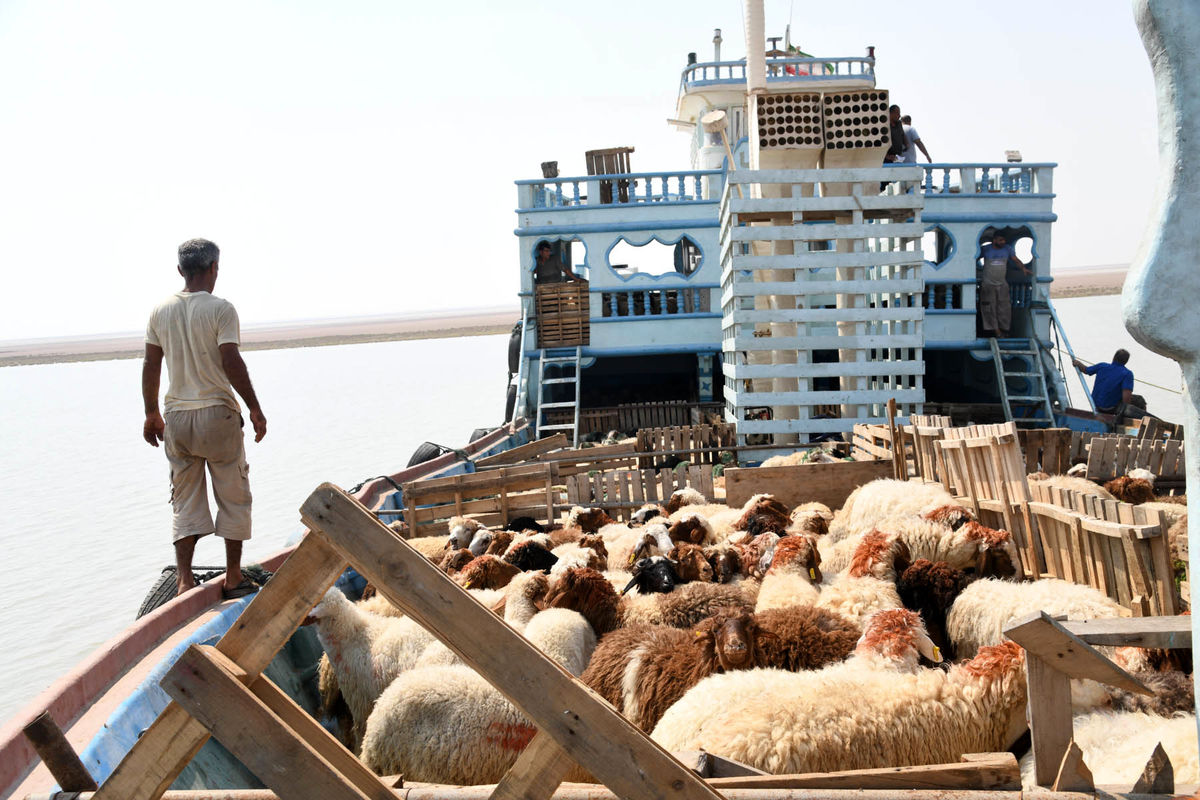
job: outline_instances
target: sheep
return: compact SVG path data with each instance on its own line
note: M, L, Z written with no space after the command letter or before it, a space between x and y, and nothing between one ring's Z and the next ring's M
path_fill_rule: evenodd
M741 570L738 552L735 548L728 544L705 547L703 551L713 571L713 580L718 583L728 583L741 578Z
M1107 687L1112 709L1116 711L1140 712L1170 717L1178 713L1193 713L1196 707L1193 677L1179 670L1158 671L1154 670L1131 670L1130 674L1153 692L1153 696L1146 696L1115 687Z
M502 556L513 543L514 536L513 532L505 530L492 531L492 538L484 554Z
M354 722L354 735L352 742L356 750L371 710L380 694L397 675L413 666L434 637L410 617L392 618L376 616L360 609L335 588L331 588L308 615L316 620L317 635L327 655Z
M1157 476L1149 470L1144 468L1133 468L1127 474L1128 478L1140 480L1145 480L1153 487Z
M674 522L668 530L668 535L673 542L688 543L702 545L713 545L718 541L713 528L707 519L696 513L685 513Z
M1132 712L1098 711L1074 716L1072 737L1078 746L1097 786L1115 786L1127 789L1137 781L1157 744L1161 743L1171 762L1176 784L1194 784L1200 781L1200 760L1198 756L1197 721L1194 713L1168 717ZM1032 752L1020 760L1023 787L1032 791L1036 784Z
M765 665L789 671L816 669L845 660L854 650L861 635L859 626L835 613L810 606L787 606L754 613L760 630L773 635L759 639L766 659Z
M511 519L505 526L505 530L514 533L522 533L528 531L538 532L539 533L544 531L544 527L531 517L526 516L522 516Z
M875 527L884 518L917 514L943 506L955 505L955 498L939 485L889 479L877 479L855 489L847 498L843 506L835 515L829 526L829 537L834 542L852 535L864 533Z
M661 522L654 522L641 528L641 534L630 549L629 555L625 565L630 567L638 560L656 555L665 556L673 549L675 542L667 525Z
M668 559L673 562L674 568L680 582L685 583L695 581L710 582L713 578L713 569L701 547L695 544L681 544L675 545L668 554Z
M439 564L439 568L448 575L455 575L460 571L475 558L469 549L463 548L459 549L447 549L444 554Z
M853 621L861 623L868 617L878 611L903 608L896 586L896 579L911 563L910 553L902 539L875 530L864 538L855 553L847 570L830 581L822 584L815 605L834 611Z
M539 570L548 572L554 566L558 559L545 544L537 540L530 539L522 541L515 541L503 557L504 561L514 566L521 571Z
M876 529L898 535L907 546L913 559L923 558L936 562L941 561L956 569L974 569L978 575L993 577L1019 577L1020 560L1010 532L991 529L973 520L963 521L956 529L936 520L943 519L955 520L954 507L937 508L933 519L915 515L887 517L879 521ZM861 537L854 536L845 538L825 547L821 553L830 572L838 572L847 566Z
M580 529L583 533L595 533L603 527L612 523L611 517L602 509L586 508L575 505L568 513L566 519L566 526Z
M1074 491L1087 495L1093 495L1105 499L1116 499L1109 491L1085 477L1068 475L1053 475L1043 480L1029 481L1030 485L1039 485L1050 488L1057 488Z
M564 544L555 548L551 553L559 560L551 567L550 574L556 578L560 576L570 569L578 567L587 567L600 571L607 569L607 551L601 537L586 534L576 543Z
M651 737L670 752L700 749L776 775L957 762L966 753L1006 750L1023 728L1026 697L1022 648L1011 642L981 651L973 661L952 666L949 670L921 669L914 672L884 669L858 651L849 660L820 670L791 673L775 669L757 669L712 676L697 684L664 714Z
M641 594L662 593L672 592L679 580L674 568L674 563L665 556L654 556L647 558L642 558L635 562L631 570L631 579L621 592L622 596L636 587Z
M774 556L774 550L780 538L779 534L767 533L752 537L746 532L729 540L729 544L737 554L741 574L745 577L761 578L769 568Z
M668 515L666 509L662 506L656 503L647 503L642 506L630 516L629 524L632 526L640 526L644 525L652 519L660 517L664 518Z
M599 571L584 567L570 568L552 584L544 599L544 605L548 608L567 608L577 611L587 619L598 638L620 626L620 600L613 586Z
M944 562L935 562L922 558L914 561L897 579L897 590L901 600L906 607L921 614L931 639L947 660L954 660L955 650L946 632L946 615L963 589L973 581L974 577L951 567Z
M449 539L449 536L432 536L428 537L419 537L406 539L406 543L411 546L431 561L438 562L442 557Z
M583 681L613 705L634 724L647 731L652 730L664 711L684 694L690 687L711 674L762 665L764 657L759 641L760 629L749 614L742 614L705 620L690 631L662 626L639 626L616 631L603 639L582 677Z
M362 743L362 761L379 774L403 773L407 780L465 785L497 783L536 733L536 727L469 666L454 665L414 670L401 675L382 693L368 721ZM587 642L595 635L587 621L574 612L562 611L539 626L537 614L526 628L526 638L536 647L565 659L559 663L574 675L581 674L590 655Z
M798 605L813 605L817 600L821 578L820 567L821 559L814 540L806 536L788 536L779 540L770 566L762 580L755 608L756 614L770 609Z
M482 555L472 560L460 570L455 579L460 582L464 589L478 588L483 589L498 589L507 585L516 576L523 571L513 564L493 555Z
M791 523L789 509L770 494L759 494L751 497L743 507L742 513L733 526L735 530L748 532L753 535L768 532L783 535Z
M758 587L756 581L745 581L734 584L723 584L696 582L680 585L670 594L631 595L622 599L620 611L625 625L650 624L681 628L689 628L704 620L720 613L729 614L749 613L753 611Z
M1126 476L1121 476L1109 481L1104 484L1104 489L1119 501L1134 504L1138 504L1154 500L1155 496L1152 482L1143 479Z
M800 534L810 534L818 537L826 535L829 529L829 522L833 517L833 513L825 504L817 502L808 502L794 508L789 515L789 525L786 532L791 535Z
M1182 516L1186 515L1187 511L1186 504L1183 504L1167 501L1166 497L1160 496L1156 500L1139 504L1141 508L1149 512L1159 511L1165 515L1168 525L1172 525Z
M448 522L449 532L447 547L455 550L468 548L476 533L485 527L477 520L460 516L455 516Z
M954 603L947 617L947 632L960 658L970 658L983 646L999 644L1003 639L1003 630L1015 619L1039 611L1054 615L1064 615L1076 619L1128 617L1128 612L1097 589L1058 579L1044 579L1026 583L1017 583L993 579L982 579L965 588Z
M672 515L682 507L694 505L699 506L705 505L708 502L700 492L690 487L683 487L673 492L668 500L665 509L667 516Z

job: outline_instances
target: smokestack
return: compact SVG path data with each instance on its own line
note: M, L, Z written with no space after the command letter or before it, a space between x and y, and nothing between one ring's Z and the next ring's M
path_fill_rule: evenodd
M714 32L713 44L714 46L714 55L713 59L715 63L721 61L721 45L723 40L721 34L721 29L717 28Z
M744 0L744 17L746 41L746 67L747 91L751 94L766 94L765 41L765 26L762 0Z

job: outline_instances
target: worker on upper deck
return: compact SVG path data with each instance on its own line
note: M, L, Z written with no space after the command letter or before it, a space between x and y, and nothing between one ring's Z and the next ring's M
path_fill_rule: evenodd
M552 254L553 248L548 241L543 240L537 245L534 273L535 284L549 284L580 280L577 276L566 267L558 257Z
M1007 336L1011 326L1012 310L1011 295L1007 276L1010 263L1015 264L1025 276L1032 276L1032 271L1017 258L1011 245L1007 244L1005 236L999 231L994 232L991 243L981 248L982 274L979 289L979 313L985 336L1003 338Z
M1091 394L1098 412L1118 415L1136 419L1145 416L1145 410L1133 403L1133 391L1134 375L1126 366L1130 355L1126 349L1117 349L1111 363L1097 363L1087 367L1077 359L1072 359L1072 364L1086 374L1096 376Z

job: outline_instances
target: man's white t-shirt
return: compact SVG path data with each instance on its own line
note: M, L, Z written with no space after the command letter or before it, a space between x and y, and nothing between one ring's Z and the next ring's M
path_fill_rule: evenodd
M911 126L903 126L906 139L906 148L899 159L901 163L917 163L917 148L915 142L920 139L919 134L915 128Z
M169 378L169 384L164 403L164 413L224 405L240 413L240 408L222 364L219 346L227 343L240 344L240 326L238 316L232 304L207 292L187 292L179 291L152 310L144 341L164 349Z

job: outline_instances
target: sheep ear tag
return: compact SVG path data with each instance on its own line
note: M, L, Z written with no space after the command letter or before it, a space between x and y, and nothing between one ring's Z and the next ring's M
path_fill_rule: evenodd
M815 568L810 567L808 571L809 573L810 579L815 580L816 580L816 572Z
M465 589L469 589L471 585L472 581L468 580L463 584L463 588Z
M935 663L939 663L942 661L942 657L941 652L939 647L935 645L933 648L933 654Z
M631 552L627 563L630 567L634 564L635 560L635 553Z

